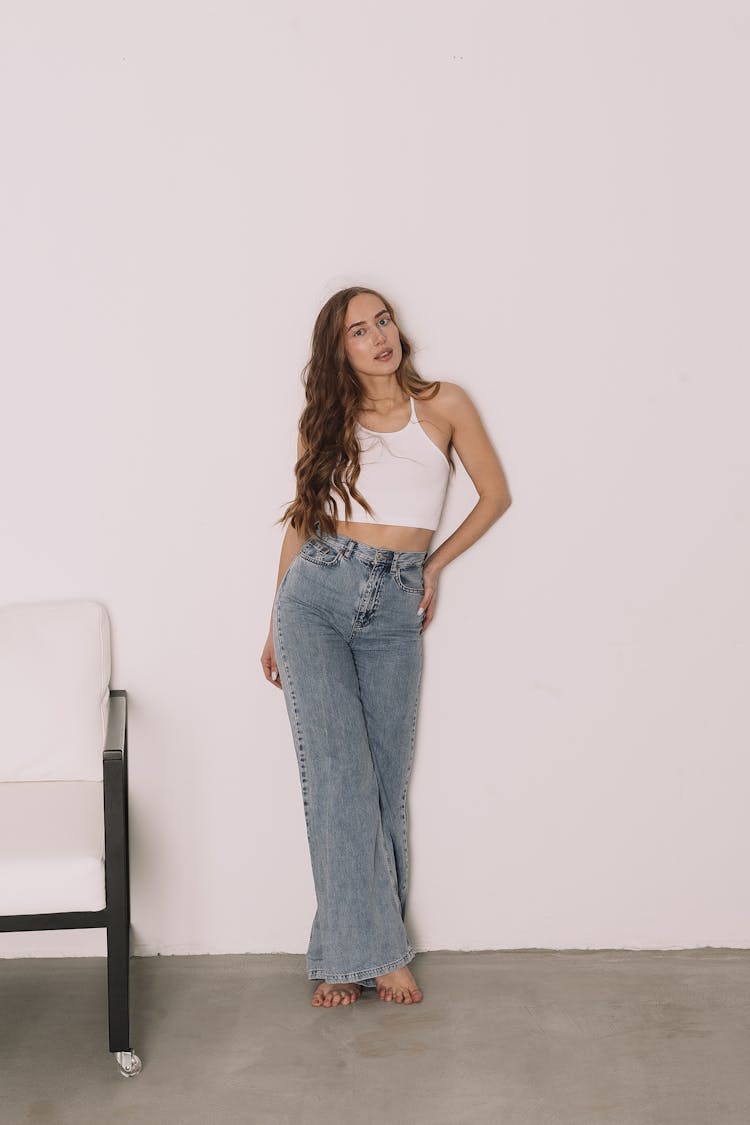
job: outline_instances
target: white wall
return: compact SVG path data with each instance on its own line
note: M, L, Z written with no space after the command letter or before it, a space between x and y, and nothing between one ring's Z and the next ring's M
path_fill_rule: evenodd
M749 946L747 895L748 441L748 5L737 2L395 3L47 3L5 2L1 19L2 215L1 601L93 596L113 617L114 685L129 690L134 952L304 952L315 905L296 761L282 695L260 672L283 531L272 524L293 495L296 428L313 319L325 299L343 284L372 283L395 302L424 376L459 382L475 399L508 473L514 504L505 518L442 574L437 616L425 635L425 669L410 800L412 877L409 931L418 948ZM104 953L103 932L3 936L0 953ZM433 547L459 525L477 496L461 470Z

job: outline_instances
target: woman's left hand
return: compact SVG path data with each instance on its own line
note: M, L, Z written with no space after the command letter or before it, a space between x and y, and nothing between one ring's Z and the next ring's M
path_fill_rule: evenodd
M431 569L428 563L423 568L424 584L425 588L416 611L423 608L424 612L422 619L422 626L420 630L420 635L422 635L433 618L435 611L437 592L437 583L439 571Z

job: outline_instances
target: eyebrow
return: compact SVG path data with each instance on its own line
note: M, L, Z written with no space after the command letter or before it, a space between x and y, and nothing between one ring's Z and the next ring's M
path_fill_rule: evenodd
M366 323L366 321L357 321L347 327L346 331L348 332L352 328ZM387 313L387 309L382 309L377 313L376 313L373 319L378 319L383 313Z

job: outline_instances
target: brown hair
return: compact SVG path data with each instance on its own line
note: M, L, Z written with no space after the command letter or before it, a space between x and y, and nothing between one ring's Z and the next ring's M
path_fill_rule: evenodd
M362 386L348 360L344 340L345 315L350 300L360 294L369 293L379 297L395 324L396 319L392 305L378 292L367 287L355 286L340 290L330 297L319 312L313 329L311 357L301 372L307 401L299 420L298 429L303 441L303 454L294 467L297 485L296 498L287 507L277 523L289 522L305 540L316 535L315 524L319 523L320 533L336 534L336 509L330 493L333 488L342 498L346 521L351 519L352 511L349 493L372 516L372 509L355 485L360 474L359 451L355 425L364 398ZM426 381L417 373L411 359L412 345L398 326L403 358L395 374L398 385L408 393L434 388L427 398L433 398L439 391L440 381ZM451 471L456 472L449 450L448 459Z

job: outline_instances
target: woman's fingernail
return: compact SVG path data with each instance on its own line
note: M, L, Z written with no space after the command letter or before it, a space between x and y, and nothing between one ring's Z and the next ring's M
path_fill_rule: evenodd
M276 680L278 676L278 671L274 671L273 673L272 671L272 680Z
M419 615L421 615L425 612L424 607L420 607L417 611L418 616Z

